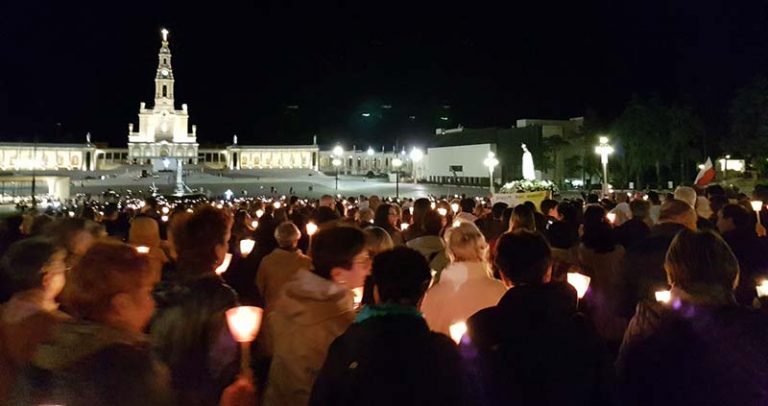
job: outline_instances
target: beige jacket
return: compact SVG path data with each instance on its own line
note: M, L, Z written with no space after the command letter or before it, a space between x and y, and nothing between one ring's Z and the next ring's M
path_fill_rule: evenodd
M342 286L308 271L296 272L295 277L286 284L282 293L275 303L267 321L274 338L274 354L270 370L264 401L265 406L300 406L307 405L313 384L323 364L329 347L333 340L344 332L354 319L353 296L352 292Z
M495 306L507 290L502 282L493 278L489 266L482 262L455 262L448 265L443 271L439 282L431 287L427 292L421 306L421 310L431 330L450 335L450 326L456 322L465 321L476 312L487 307Z

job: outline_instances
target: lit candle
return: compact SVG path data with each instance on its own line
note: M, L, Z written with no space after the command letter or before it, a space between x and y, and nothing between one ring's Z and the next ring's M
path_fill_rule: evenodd
M436 204L435 202L431 202L430 206L432 207L430 208L434 210L436 208Z
M276 209L280 209L282 205L281 202L278 201L274 203L273 206Z
M161 210L163 214L168 214L170 210L167 206L163 206Z
M752 208L755 212L757 220L757 224L761 224L760 212L761 212L763 206L763 202L759 200L755 200L750 202Z
M260 218L264 213L265 212L261 209L257 209L255 213L257 218Z
M608 220L611 224L614 224L616 219L616 213L610 212L606 214L606 216Z
M255 241L252 239L247 238L249 239L244 239L240 241L240 248L241 254L243 257L247 257L252 251L255 245Z
M450 207L453 212L456 213L459 211L459 204L457 203L451 203Z
M317 231L318 230L318 226L314 223L313 222L309 222L308 224L307 222L306 229L307 233L309 236L313 236Z
M449 328L450 335L453 340L458 344L460 343L461 339L466 332L467 328L465 321L459 321L459 322L452 324Z
M256 227L257 229L259 224L257 220L253 220L251 223L251 227L255 229Z
M404 231L408 229L409 225L408 223L401 223L401 227L400 225L401 231Z
M440 215L444 217L445 216L447 215L447 209L440 207L442 208L438 208L437 210Z
M462 223L458 220L456 220L452 223L452 227L459 227L461 224Z
M170 218L166 215L162 215L164 216L161 216L161 221L163 222L167 222L169 219Z
M223 262L217 267L215 271L217 275L220 275L227 271L228 268L231 262L232 257L232 253L226 253Z
M764 280L756 287L757 291L757 295L759 298L768 297L768 280Z
M655 291L655 298L657 302L664 303L668 303L671 299L671 292L668 290L663 290L659 291Z
M250 366L250 344L258 334L261 325L263 314L263 309L258 307L250 306L240 306L226 310L227 323L230 331L234 339L241 344L241 354L240 373L241 377L248 379L252 379L252 372Z
M150 247L141 245L136 247L136 251L140 254L148 254L150 250Z
M567 282L573 286L577 290L577 298L582 299L587 292L590 282L591 278L585 275L578 273L567 273Z
M354 307L357 308L359 307L362 301L363 296L364 292L364 288L362 287L352 288L351 290L353 294L353 299Z

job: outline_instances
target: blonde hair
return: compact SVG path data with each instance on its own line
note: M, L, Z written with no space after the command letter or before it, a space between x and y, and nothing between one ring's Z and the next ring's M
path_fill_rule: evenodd
M487 261L487 252L488 246L483 235L477 226L473 223L464 221L460 221L458 225L448 228L444 236L449 256L453 262L465 262Z

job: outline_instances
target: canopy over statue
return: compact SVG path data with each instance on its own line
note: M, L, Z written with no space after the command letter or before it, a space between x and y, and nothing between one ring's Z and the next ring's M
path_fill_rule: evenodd
M520 144L524 152L522 158L522 169L523 179L528 180L534 180L536 179L534 166L533 159L532 155L525 144Z

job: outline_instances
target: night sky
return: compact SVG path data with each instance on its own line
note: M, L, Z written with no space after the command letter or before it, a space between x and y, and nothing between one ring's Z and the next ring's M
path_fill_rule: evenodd
M226 143L237 133L241 144L281 144L310 143L312 134L318 134L320 143L406 143L433 133L436 126L509 127L519 118L569 118L593 111L605 121L615 117L634 93L689 103L704 117L710 133L727 129L727 109L734 92L757 74L768 75L768 6L766 2L690 0L504 2L504 7L478 2L461 2L462 6L451 6L446 2L263 2L61 1L11 1L0 4L0 139L83 142L86 130L92 132L94 141L125 145L128 121L136 123L140 100L152 104L161 26L169 28L176 87L176 104L189 103L192 124L197 124L200 144Z

